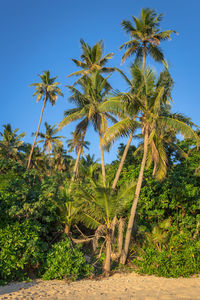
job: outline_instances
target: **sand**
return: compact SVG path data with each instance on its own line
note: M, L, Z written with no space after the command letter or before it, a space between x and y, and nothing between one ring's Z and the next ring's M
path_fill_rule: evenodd
M190 300L200 300L200 278L182 278L174 279L160 278L152 276L140 276L133 272L128 274L116 274L108 278L97 280L83 280L71 283L64 281L52 280L54 281L47 281L37 280L27 283L22 282L20 283L12 283L6 286L0 287L0 299L43 299L50 300L54 299L65 300L79 300L83 299L94 300L100 300L104 299L113 300L135 300L133 299L142 300Z

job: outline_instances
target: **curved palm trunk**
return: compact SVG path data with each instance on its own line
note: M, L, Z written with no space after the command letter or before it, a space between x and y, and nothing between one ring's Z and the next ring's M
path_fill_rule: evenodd
M36 142L40 127L42 119L44 109L46 104L47 96L46 94L44 100L44 101L41 113L39 122L37 130L35 136L31 151L29 157L27 167L27 169L30 169L30 166L33 152Z
M125 148L120 162L115 178L113 182L112 189L113 190L115 189L121 173L126 157L131 143L133 136L133 132L131 132L131 133L128 140L127 144Z
M131 236L133 225L135 217L136 210L139 197L141 189L146 161L148 150L148 139L149 139L148 135L148 131L145 131L144 136L144 152L142 161L140 171L136 188L135 196L132 204L131 211L129 219L128 226L126 232L126 234L124 246L120 260L121 265L122 264L125 264L127 258L128 252Z
M105 187L106 185L106 175L105 170L104 155L102 142L102 138L100 132L99 134L100 147L101 157L101 165L102 169L103 183Z
M80 158L82 150L82 147L84 146L80 146L80 148L79 148L75 164L73 171L72 180L71 178L72 182L75 180L75 179L77 175L78 171L78 165ZM85 137L86 129L83 133L81 141L81 145L83 142Z

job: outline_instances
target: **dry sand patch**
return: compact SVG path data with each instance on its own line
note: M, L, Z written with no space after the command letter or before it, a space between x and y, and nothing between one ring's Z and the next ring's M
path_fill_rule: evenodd
M176 279L172 278L160 278L153 276L141 276L133 272L128 274L116 274L108 278L100 280L85 280L69 283L65 281L60 281L56 280L48 281L37 280L27 283L22 282L20 283L13 283L3 287L0 287L0 299L25 299L29 300L44 299L52 300L56 299L63 300L102 300L106 299L111 300L200 300L200 278L180 278Z

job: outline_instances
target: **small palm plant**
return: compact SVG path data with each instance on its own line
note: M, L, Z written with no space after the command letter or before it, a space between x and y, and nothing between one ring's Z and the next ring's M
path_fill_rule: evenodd
M61 220L64 225L64 231L67 236L69 236L71 230L71 226L76 223L78 215L79 209L78 205L76 204L74 200L70 195L68 188L64 187L60 189L60 195L59 199L57 199L55 203L59 210Z
M117 219L127 207L130 202L133 191L135 184L130 185L121 187L117 193L111 193L112 190L111 187L105 187L102 181L102 178L96 181L90 175L90 189L86 189L81 187L77 191L75 195L76 201L81 209L80 220L88 226L89 228L97 230L105 240L106 242L105 259L103 268L106 276L110 273L111 256L111 250L114 238L115 227L117 222Z

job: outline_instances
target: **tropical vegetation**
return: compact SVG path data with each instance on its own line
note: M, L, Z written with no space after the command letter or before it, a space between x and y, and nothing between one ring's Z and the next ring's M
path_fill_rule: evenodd
M174 30L161 31L160 23L163 17L150 8L142 9L139 17L132 17L133 24L127 20L122 21L122 27L130 36L130 40L119 47L126 50L121 59L123 63L131 56L135 57L127 75L116 66L107 66L115 53L104 54L103 41L99 41L92 47L81 38L81 52L80 60L72 59L78 69L67 77L79 76L77 80L67 87L71 95L69 99L73 107L66 107L63 118L53 125L44 122L45 132L40 130L44 110L48 101L53 105L63 94L55 77L50 77L50 71L45 71L39 75L41 82L32 84L37 101L44 100L37 130L34 134L33 145L24 141L25 133L13 128L10 124L4 124L0 133L0 283L4 284L14 280L25 280L37 277L45 280L56 279L76 279L98 275L102 273L106 276L126 263L139 273L168 277L189 276L200 273L200 171L200 155L199 151L200 137L199 127L187 116L172 111L172 92L174 85L164 54L160 47L161 42L170 38ZM89 151L92 140L86 141L86 134L92 127L99 140L100 159ZM119 145L116 160L109 164L104 161L105 151L113 151L112 144L124 137L128 138L127 143ZM125 91L120 91L111 86L110 79L114 71L120 72L122 81L127 85ZM157 74L149 63L149 55L157 62L162 62L162 70ZM71 137L58 132L72 123L74 127Z

